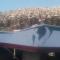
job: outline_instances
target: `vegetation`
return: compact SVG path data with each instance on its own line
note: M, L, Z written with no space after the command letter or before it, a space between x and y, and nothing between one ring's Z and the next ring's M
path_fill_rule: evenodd
M43 22L43 23L47 24L45 23L49 24L54 25L60 25L60 11L59 13L60 9L59 8L53 9L43 8L45 9L41 8L28 8L26 9L19 9L12 11L14 10L11 10L7 12L0 12L0 30L1 30L5 31L3 30L10 31L11 31L15 29L23 29L31 26L35 24L39 24Z

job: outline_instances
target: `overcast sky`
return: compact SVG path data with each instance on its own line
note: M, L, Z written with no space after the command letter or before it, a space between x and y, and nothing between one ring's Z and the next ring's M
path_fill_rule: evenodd
M32 7L57 7L58 6L59 8L60 4L60 0L0 0L0 11L11 10L11 9L22 8L26 8L29 7L27 8Z

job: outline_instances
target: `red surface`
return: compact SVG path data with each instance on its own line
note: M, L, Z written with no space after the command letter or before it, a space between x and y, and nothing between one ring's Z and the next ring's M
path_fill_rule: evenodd
M12 44L4 43L0 43L0 47L10 48L14 48L19 49L23 51L32 52L39 52L39 48L38 47L34 47L21 45Z
M9 48L15 48L23 51L32 52L38 53L45 52L60 52L60 47L36 47L28 46L20 45L12 44L4 43L0 43L0 47Z

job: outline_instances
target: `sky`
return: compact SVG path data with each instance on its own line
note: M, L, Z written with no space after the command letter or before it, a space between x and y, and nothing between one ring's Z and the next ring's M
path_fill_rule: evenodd
M11 10L19 8L28 8L35 7L33 8L38 7L59 7L60 5L60 0L0 0L0 11Z

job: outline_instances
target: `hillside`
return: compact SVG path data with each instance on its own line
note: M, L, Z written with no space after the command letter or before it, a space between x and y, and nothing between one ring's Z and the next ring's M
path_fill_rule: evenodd
M23 8L23 9L9 10L11 11L0 12L0 30L8 30L6 31L17 29L21 29L29 27L35 24L45 23L46 24L56 25L60 25L60 8Z

